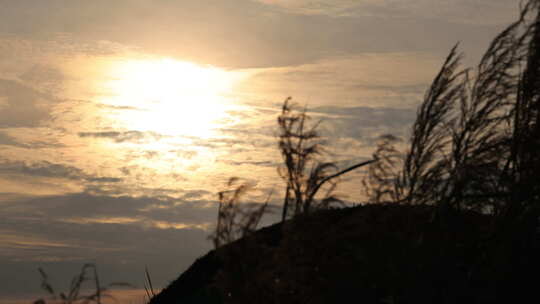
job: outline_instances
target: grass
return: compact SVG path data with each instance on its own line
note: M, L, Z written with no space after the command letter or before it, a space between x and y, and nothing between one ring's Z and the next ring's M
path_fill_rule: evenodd
M113 298L109 293L110 289L114 287L134 287L130 283L120 282L111 283L105 286L101 285L96 264L88 263L82 266L80 273L73 277L69 289L65 292L59 292L50 284L48 274L41 268L38 269L41 279L41 286L48 294L50 298L48 301L55 303L67 304L82 303L89 303L102 304L104 298ZM42 298L34 301L34 304L46 304L47 300Z
M407 149L398 152L389 137L380 143L374 157L380 161L372 168L365 184L372 203L390 202L402 204L420 204L437 205L441 216L448 210L473 210L493 214L501 228L508 222L539 216L540 187L537 182L540 163L538 153L540 133L540 53L539 0L530 0L522 8L519 19L494 38L477 67L462 69L457 44L451 51L426 94L423 102L419 108Z
M320 121L309 126L310 118L307 114L307 109L294 112L290 97L284 101L281 114L278 118L279 136L278 146L282 156L284 165L279 168L279 172L286 185L285 197L282 210L282 220L302 214L306 214L316 209L328 208L333 204L342 204L341 200L333 194L337 184L337 179L342 175L373 163L375 159L359 163L345 169L339 170L335 163L322 161L319 156L324 152L323 142L317 130ZM326 190L322 197L317 200L317 194L326 185Z

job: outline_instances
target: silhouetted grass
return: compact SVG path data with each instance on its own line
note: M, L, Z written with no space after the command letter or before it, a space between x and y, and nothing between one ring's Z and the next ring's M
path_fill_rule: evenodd
M279 136L278 146L285 164L277 170L286 184L285 198L283 203L282 216L283 221L289 217L308 213L314 209L327 208L333 204L342 204L341 200L332 193L336 189L338 177L351 171L370 164L373 160L360 163L340 171L334 162L321 161L319 157L324 150L323 143L317 128L321 121L309 125L310 118L307 114L307 109L294 112L290 97L284 101L281 114L278 118ZM317 195L323 186L327 186L322 197L317 199Z
M104 298L114 298L109 293L111 287L134 287L130 283L120 282L111 283L105 286L101 285L96 266L97 265L89 263L83 265L80 273L73 278L67 292L60 292L54 289L49 281L49 277L45 271L41 268L38 269L42 280L41 287L50 295L50 300L54 303L68 304L83 303L90 303L101 304ZM47 300L43 299L34 300L34 304L46 304Z
M144 286L146 294L148 301L149 301L156 295L149 272L147 267L145 267L145 281Z
M278 145L285 164L277 170L286 184L285 198L282 210L282 220L302 214L307 214L313 210L328 208L333 204L342 204L342 201L332 193L337 185L338 177L356 169L366 166L374 162L374 160L362 162L341 170L332 162L322 162L319 157L323 151L323 142L317 130L319 123L309 124L310 118L305 110L296 112L291 104L291 98L287 98L282 107L282 111L277 120L279 128L279 138ZM219 199L219 209L216 230L209 238L213 241L215 248L222 246L255 231L263 215L266 213L270 195L263 204L241 204L240 199L250 188L248 184L239 182L239 178L231 178L227 185L228 189L218 193ZM316 196L325 185L325 192L320 199Z
M498 225L523 218L539 217L540 187L538 181L540 165L539 149L540 129L540 52L537 47L540 37L538 10L540 5L538 0L530 0L522 8L519 20L512 24L494 39L475 69L460 69L460 56L456 46L452 49L441 69L425 96L424 101L418 110L408 147L402 159L389 138L383 139L373 157L381 161L372 167L365 184L372 202L387 202L437 205L440 213L450 209L461 210L468 209L495 215Z
M246 236L255 231L262 217L267 210L268 204L272 193L269 194L265 202L261 204L252 203L246 204L240 201L242 196L251 188L249 184L243 182L238 178L231 178L227 184L227 189L218 193L219 201L219 208L216 229L209 237L213 242L216 249L235 240Z

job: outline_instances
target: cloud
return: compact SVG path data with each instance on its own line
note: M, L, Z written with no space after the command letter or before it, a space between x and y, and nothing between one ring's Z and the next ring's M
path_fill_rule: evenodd
M95 104L94 106L98 107L99 108L116 110L120 110L124 111L125 110L129 110L140 111L141 109L137 107L129 106L119 106L104 104Z
M337 115L342 120L350 120L355 122L358 128L371 128L381 126L385 126L392 129L400 130L405 126L413 125L412 123L416 117L416 109L410 109L390 108L382 107L343 107L323 106L321 107L316 107L311 109L311 112L327 114L331 117ZM339 119L330 120L330 124L337 121Z
M51 118L50 108L57 100L53 97L49 95L41 93L14 80L0 79L0 97L2 100L0 115L0 128L15 127L34 127L38 126Z
M96 196L84 193L2 202L0 215L3 219L0 223L0 266L12 263L36 265L40 262L52 261L55 271L65 272L66 263L72 265L95 260L108 280L114 280L113 269L122 268L122 273L131 277L130 283L140 267L148 265L151 271L156 273L156 284L163 285L169 280L175 277L182 268L186 268L195 258L210 248L211 243L205 239L215 220L217 205L204 201L182 201L171 199ZM33 290L27 284L20 286L10 286L14 288ZM35 273L23 272L30 281ZM0 281L5 287L8 279L0 276ZM1 293L9 291L3 288ZM10 273L17 276L21 273ZM40 285L36 284L35 291Z
M91 182L108 183L117 183L122 181L122 179L121 178L109 177L94 177L90 178L87 178L87 180Z
M26 175L30 176L49 177L57 177L71 179L76 179L76 180L84 178L85 174L79 169L75 167L51 163L47 161L36 162L34 163L30 163L18 161L14 162L5 161L0 163L0 173L14 173Z
M131 224L144 225L145 221L166 222L173 224L184 223L188 229L192 225L202 224L214 221L217 205L208 206L209 201L202 201L192 198L188 201L164 197L136 197L124 196L116 197L101 195L94 195L87 193L77 193L73 194L35 198L5 204L2 213L6 216L14 218L33 218L38 219L45 215L47 220L65 222L75 222L75 219L81 219L80 224ZM117 219L116 223L113 219Z
M208 191L202 190L193 190L184 194L180 199L183 200L188 201L198 199L196 200L200 200L203 198L208 196L209 195L213 195L215 194Z
M292 96L295 103L306 104L310 107L329 104L346 107L357 106L363 106L411 108L417 105L443 62L446 54L435 54L424 52L405 52L403 53L368 53L352 56L344 56L292 67L261 69L238 85L237 90L250 96L262 95L275 100L283 99L287 96Z
M329 105L309 108L308 113L312 118L313 122L320 122L318 130L323 137L328 151L330 152L330 156L339 159L344 155L355 158L362 158L369 157L375 148L376 142L381 135L390 133L400 137L408 137L413 123L416 117L416 109L412 107L404 108L381 107L371 106L335 106Z
M158 286L163 286L191 263L210 248L211 244L205 239L215 220L217 205L208 202L184 201L146 197L118 197L96 196L85 193L73 194L2 202L0 215L3 219L0 223L0 265L5 266L16 262L19 266L19 272L11 272L10 277L32 281L37 267L47 265L57 273L65 273L65 278L71 277L74 273L67 274L69 268L78 268L84 263L92 261L97 263L105 279L114 281L117 276L114 272L121 268L121 275L127 276L129 282L138 283L133 281L147 264ZM39 283L31 286L27 284L18 285L9 283L7 278L0 274L0 281L4 287L0 293L11 293L15 290L27 292L39 289ZM23 265L33 265L33 270L20 272Z
M513 20L508 13L508 11L517 11L517 5L515 2L503 0L463 0L453 1L431 0L413 0L404 2L400 0L254 0L272 6L276 6L285 10L296 14L317 15L328 15L338 17L354 17L369 16L406 18L441 19L457 23L486 24L496 24L507 23Z
M39 291L39 276L35 270L39 267L44 268L51 277L53 286L61 290L70 278L76 274L84 263L93 262L97 264L101 280L105 284L116 281L129 282L138 286L139 282L136 278L143 274L145 265L149 268L155 288L163 287L191 264L195 258L205 253L212 246L206 239L207 231L194 227L187 227L178 230L180 224L170 224L162 221L156 221L156 225L146 225L142 222L121 224L111 220L79 222L67 220L59 220L54 211L42 208L29 214L21 214L2 208L1 215L3 219L0 225L0 266L3 270L0 279L3 287L0 291L0 295L31 294ZM124 199L128 209L130 200ZM83 200L91 205L93 200ZM92 219L92 215L83 218ZM46 206L52 201L45 201ZM37 202L34 206L40 207Z
M65 249L69 248L80 247L66 243L53 241L49 241L46 239L42 239L30 236L25 236L24 238L15 236L12 232L5 231L1 231L0 236L0 241L3 243L4 247L10 248L13 250L43 250L55 248L60 248Z
M115 131L107 131L105 132L82 132L78 133L79 137L85 138L88 137L96 138L113 139L116 143L131 142L139 142L143 140L148 139L158 140L164 136L158 134L154 132L128 131L121 132Z
M270 161L248 161L250 160L242 161L237 161L226 159L222 159L224 160L220 160L220 161L229 165L237 167L240 166L249 166L262 167L266 167L277 168L277 166L281 164L276 162Z
M53 163L46 161L2 161L0 164L0 182L3 186L4 191L23 194L31 196L56 195L60 194L73 193L80 191L90 191L94 189L101 191L113 188L117 191L122 188L123 179L119 177L99 176L86 173L81 169L70 165Z
M37 87L47 92L54 93L59 91L62 87L67 77L62 73L62 71L54 67L39 63L34 65L29 69L20 74L19 77L23 82L33 86L33 87Z
M0 13L0 34L21 36L32 44L43 45L43 41L54 41L47 50L54 46L62 46L57 50L53 49L52 53L80 53L98 55L129 49L145 50L144 52L227 67L246 68L297 65L335 56L368 52L408 51L449 49L453 43L460 41L474 46L483 45L499 29L471 23L453 23L446 15L462 5L464 10L458 9L452 15L459 16L468 11L483 13L491 7L501 16L509 15L508 5L499 0L494 4L477 0L474 5L462 0L457 5L441 11L438 15L429 16L430 11L436 11L452 1L417 0L412 3L400 1L372 1L358 3L352 0L286 1L271 1L287 8L291 2L294 8L283 10L256 1L236 0L212 2L194 0L180 1L114 1L96 0L91 2L78 0L74 1L54 0L37 2L25 0L16 1L2 0L0 4L3 9ZM498 17L479 18L472 14L470 20L498 20ZM307 5L308 11L321 13L300 14Z
M33 150L44 148L59 148L63 145L57 142L53 139L49 140L51 138L40 137L36 129L34 128L18 128L14 129L5 129L5 131L0 131L0 145L2 145ZM25 136L30 129L34 133L30 136Z
M20 146L20 144L12 137L0 131L0 145L7 145L16 146Z

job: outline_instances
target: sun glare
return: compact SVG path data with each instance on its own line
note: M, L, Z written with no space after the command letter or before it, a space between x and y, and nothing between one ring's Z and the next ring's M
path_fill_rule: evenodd
M114 63L110 73L110 80L105 88L110 93L104 102L110 105L132 110L120 112L115 119L122 121L126 128L147 131L151 131L167 135L180 135L204 137L209 136L218 125L220 120L226 118L227 100L224 96L231 88L238 78L238 74L213 67L197 65L193 63L168 59L158 60L127 60Z

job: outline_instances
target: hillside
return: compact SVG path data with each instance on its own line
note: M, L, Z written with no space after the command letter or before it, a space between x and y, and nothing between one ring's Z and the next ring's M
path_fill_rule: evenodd
M368 205L350 208L326 210L262 229L250 236L211 252L197 260L187 271L151 300L150 304L187 303L338 303L351 301L365 303L504 303L535 294L535 280L530 280L540 269L537 259L538 242L515 236L496 240L491 237L492 217L470 212L449 215L443 220L434 220L434 208L426 206Z

